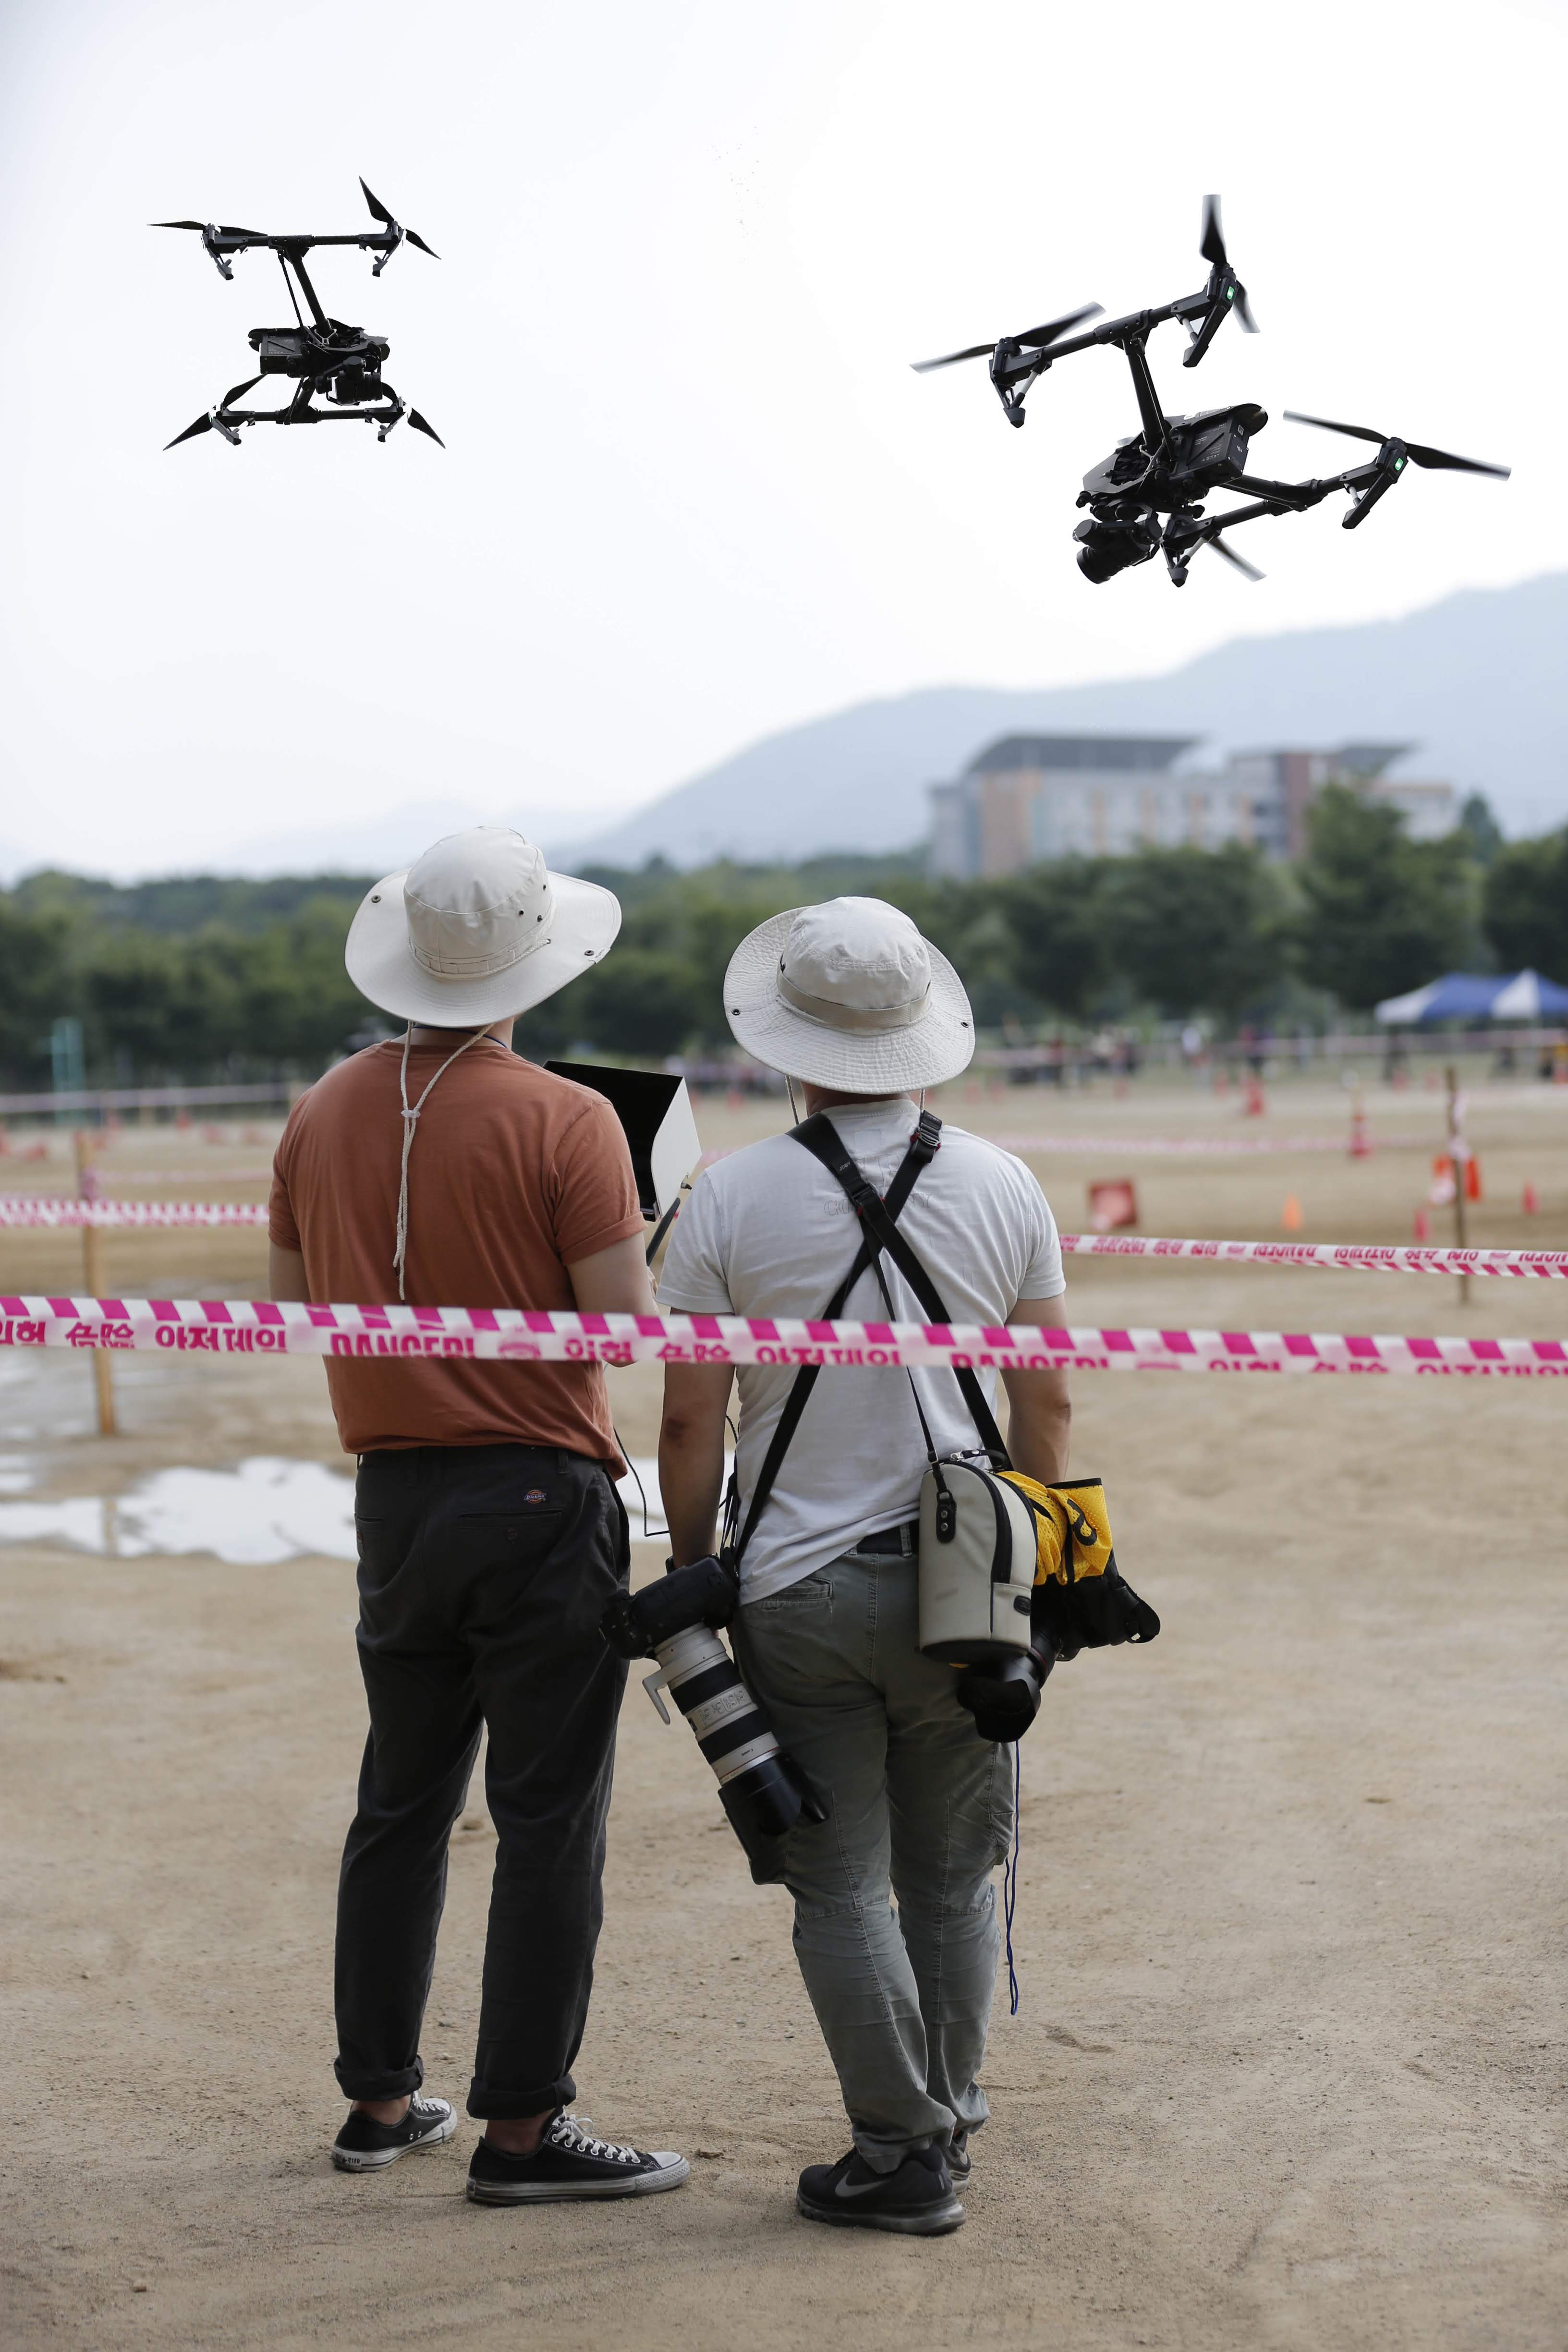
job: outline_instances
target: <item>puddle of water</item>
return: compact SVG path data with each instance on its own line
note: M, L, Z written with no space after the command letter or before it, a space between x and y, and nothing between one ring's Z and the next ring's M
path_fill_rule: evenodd
M157 1473L115 1501L83 1496L60 1502L0 1502L0 1542L49 1541L113 1558L208 1553L231 1565L271 1565L309 1553L351 1560L355 1556L352 1481L319 1464L258 1456L228 1472L177 1467Z
M355 1557L352 1479L321 1464L259 1456L221 1472L177 1466L155 1474L116 1500L89 1496L58 1501L0 1500L0 1543L46 1542L111 1558L205 1553L232 1565L271 1565L309 1554L352 1561ZM662 1534L664 1520L655 1459L637 1456L634 1465L646 1494L647 1530ZM33 1479L23 1457L0 1456L0 1496L25 1496ZM644 1504L630 1476L619 1484L636 1540L644 1537Z

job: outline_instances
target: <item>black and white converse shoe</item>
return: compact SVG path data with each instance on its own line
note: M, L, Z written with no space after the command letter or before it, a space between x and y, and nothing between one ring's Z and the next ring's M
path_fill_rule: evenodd
M674 2151L645 2152L591 2136L584 2120L563 2111L547 2126L537 2151L526 2158L507 2154L482 2137L473 2151L467 2189L469 2200L497 2204L613 2198L650 2194L676 2188L689 2179L689 2164Z
M872 2169L856 2148L834 2165L809 2166L799 2177L796 2209L805 2217L827 2223L908 2234L944 2234L959 2228L966 2216L955 2194L942 2147L930 2147L910 2152L894 2171L881 2174Z
M352 2110L331 2150L331 2162L338 2169L363 2171L384 2168L412 2150L433 2147L451 2137L457 2126L452 2105L442 2099L423 2097L416 2093L403 2119L395 2125L381 2125L362 2110Z

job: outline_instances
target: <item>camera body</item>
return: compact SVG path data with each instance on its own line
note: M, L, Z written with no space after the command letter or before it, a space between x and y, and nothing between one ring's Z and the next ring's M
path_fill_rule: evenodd
M1149 510L1122 502L1108 509L1100 509L1075 528L1073 538L1079 542L1079 567L1088 580L1100 585L1121 571L1149 562L1159 551L1160 535Z

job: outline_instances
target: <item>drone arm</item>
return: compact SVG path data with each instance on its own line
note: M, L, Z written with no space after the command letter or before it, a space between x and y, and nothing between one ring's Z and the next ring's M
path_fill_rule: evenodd
M1337 489L1367 488L1344 520L1344 528L1354 528L1356 520L1397 478L1374 465L1353 468L1332 478L1291 484L1238 476L1219 487L1252 493L1254 502L1208 518L1203 527L1205 537L1227 530L1238 523L1270 515L1310 510Z
M1365 466L1327 479L1316 478L1296 484L1283 483L1241 475L1226 483L1225 487L1246 491L1271 503L1270 511L1307 511L1333 492L1370 478L1377 468Z
M1128 336L1122 347L1131 370L1141 418L1145 446L1152 457L1162 455L1169 445L1168 430L1146 359L1143 335Z

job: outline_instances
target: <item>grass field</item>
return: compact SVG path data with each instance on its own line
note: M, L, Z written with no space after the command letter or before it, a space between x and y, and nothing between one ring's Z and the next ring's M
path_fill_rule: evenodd
M965 2230L926 2245L814 2229L793 2213L794 2174L847 2144L836 2086L791 1958L787 1897L752 1889L692 1744L629 1685L611 1832L606 1920L578 2104L606 2132L692 2154L692 2185L646 2205L499 2215L462 2201L471 2133L377 2179L334 2176L330 1946L335 1868L363 1732L348 1563L304 1556L265 1568L25 1543L0 1549L0 1729L5 1777L6 2341L21 2347L501 2345L959 2347L1559 2348L1568 2301L1562 1845L1568 1569L1561 1498L1567 1399L1555 1382L1081 1377L1077 1383L1074 1469L1107 1478L1121 1564L1165 1619L1153 1649L1086 1656L1058 1673L1024 1749L1018 2018L996 2017ZM1036 1161L1064 1229L1082 1228L1088 1181L1131 1175L1145 1233L1271 1238L1293 1193L1306 1240L1406 1241L1443 1130L1439 1094L1367 1088L1373 1157L1118 1158L1119 1137L1343 1134L1344 1090L1309 1080L1272 1088L1263 1118L1200 1087L1142 1078L1123 1094L956 1086L937 1107L982 1132L1098 1140ZM342 1465L317 1364L128 1358L115 1366L121 1435L96 1438L88 1365L57 1354L0 1361L0 1489L45 1501L116 1499L170 1465L226 1469L258 1456ZM1068 1267L1074 1322L1561 1336L1568 1285L1451 1280L1079 1260ZM1568 1089L1489 1087L1476 1076L1468 1125L1484 1176L1472 1241L1568 1248ZM477 1793L458 1829L425 2059L431 2087L460 2099L469 2067L492 1836ZM263 1236L247 1231L107 1236L104 1279L113 1293L239 1297L262 1287ZM270 1146L130 1130L101 1164L188 1177L168 1197L265 1197L225 1172L264 1164ZM79 1235L0 1233L0 1290L80 1291ZM616 1420L632 1451L652 1450L658 1374L615 1375ZM704 1143L722 1147L782 1125L778 1108L700 1104ZM69 1188L59 1147L52 1162L0 1166L6 1190Z

